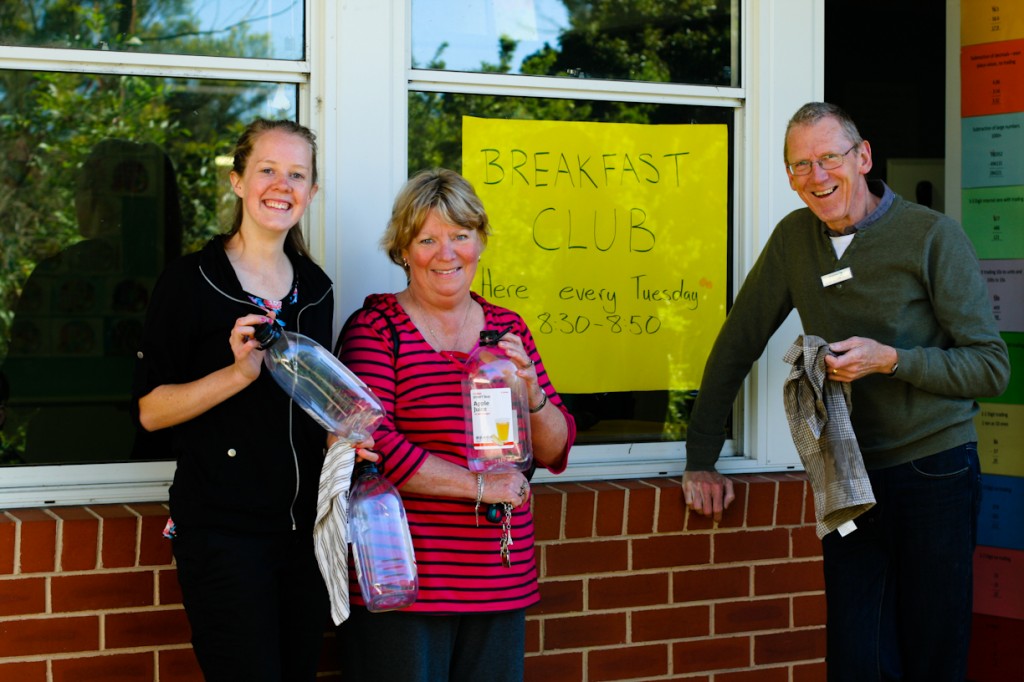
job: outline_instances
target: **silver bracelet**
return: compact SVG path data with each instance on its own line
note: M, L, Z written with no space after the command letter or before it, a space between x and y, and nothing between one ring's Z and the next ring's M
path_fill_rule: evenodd
M483 475L478 473L477 475L477 493L474 511L476 526L479 527L479 510L483 495L484 489L484 480Z
M529 408L529 412L532 414L535 414L539 412L545 407L548 402L548 395L542 389L542 400L538 406L534 408Z

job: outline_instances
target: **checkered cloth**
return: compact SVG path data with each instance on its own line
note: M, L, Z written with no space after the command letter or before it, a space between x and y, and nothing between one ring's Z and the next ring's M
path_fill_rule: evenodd
M783 358L794 366L783 386L785 409L794 442L812 487L817 521L816 532L820 538L871 508L876 503L849 416L851 408L851 391L849 383L827 380L826 356L830 354L827 342L816 336L799 336Z
M348 496L355 456L355 448L350 444L340 440L334 443L327 452L320 480L316 516L313 532L315 554L330 597L332 619L337 626L349 617L348 524Z

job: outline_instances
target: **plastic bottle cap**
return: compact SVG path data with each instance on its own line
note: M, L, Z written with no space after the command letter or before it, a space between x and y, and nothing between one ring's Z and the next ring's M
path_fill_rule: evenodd
M491 346L496 345L501 335L497 330L484 329L480 332L479 336L480 344L484 346Z
M254 326L254 338L258 341L260 350L265 350L274 344L281 337L281 333L276 324L272 324L263 323Z
M369 460L356 461L354 475L357 478L364 473L376 474L380 473L377 463Z

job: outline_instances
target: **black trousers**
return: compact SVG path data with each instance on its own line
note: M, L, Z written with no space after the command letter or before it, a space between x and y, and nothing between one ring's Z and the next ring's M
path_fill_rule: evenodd
M352 606L351 617L336 629L341 661L342 679L363 682L522 682L524 673L525 633L525 610L477 614L443 615L416 614L399 611L371 613L361 606Z
M216 531L179 529L173 545L185 610L192 630L193 649L207 681L296 682L314 681L321 653L323 633L329 621L329 600L313 551L312 535L299 532L238 534Z

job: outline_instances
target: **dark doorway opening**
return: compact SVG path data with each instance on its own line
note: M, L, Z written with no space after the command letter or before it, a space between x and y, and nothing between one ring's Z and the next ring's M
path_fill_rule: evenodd
M945 5L931 0L829 0L825 5L825 100L845 108L857 124L863 137L871 143L874 165L869 177L888 181L886 167L889 159L931 158L942 159L945 155ZM913 193L905 198L915 200Z

